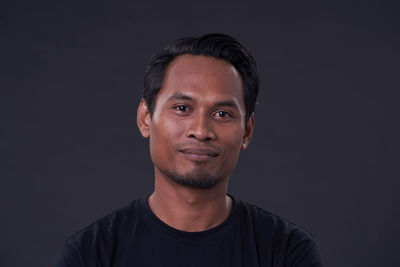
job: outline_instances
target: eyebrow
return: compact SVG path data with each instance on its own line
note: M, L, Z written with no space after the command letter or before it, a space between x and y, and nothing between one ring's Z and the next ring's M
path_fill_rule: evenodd
M184 94L178 93L176 93L174 94L168 98L168 101L173 100L193 100L192 98Z
M180 93L176 93L172 95L168 98L168 101L175 100L185 100L194 101L194 99L187 95ZM238 107L235 101L231 100L225 100L227 101L222 101L215 103L215 106L219 106L230 107L238 108Z
M218 106L222 106L233 107L238 108L235 102L231 100L227 100L229 101L224 101L218 102L214 105Z

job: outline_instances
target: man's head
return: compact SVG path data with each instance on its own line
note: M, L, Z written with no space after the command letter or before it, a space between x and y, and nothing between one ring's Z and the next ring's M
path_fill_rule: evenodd
M253 112L258 89L258 78L254 61L249 53L239 43L229 36L213 34L198 38L188 38L180 40L154 57L146 74L145 81L145 93L138 109L138 126L143 136L150 138L150 152L155 167L156 177L161 176L182 185L197 188L212 188L220 182L228 179L236 164L240 151L246 148L250 140L254 124ZM247 83L243 77L248 77Z
M152 114L154 107L154 103L157 94L161 88L163 83L165 72L169 64L177 57L184 54L208 56L221 59L226 61L233 65L240 74L243 82L243 96L246 108L246 122L254 111L259 88L259 79L255 60L247 49L235 39L229 35L221 34L207 34L197 38L191 37L183 38L168 46L152 57L145 74L143 98L146 102Z

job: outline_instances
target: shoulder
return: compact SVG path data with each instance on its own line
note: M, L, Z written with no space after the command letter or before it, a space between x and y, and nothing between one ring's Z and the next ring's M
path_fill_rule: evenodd
M114 246L116 240L124 239L124 237L140 219L144 210L142 206L146 205L144 200L135 200L125 207L117 210L108 215L98 219L69 237L65 242L59 253L56 266L58 267L65 266L91 266L90 262L94 259L101 259L106 262L108 259L109 250Z
M314 237L311 232L296 224L282 217L251 204L241 201L242 211L244 214L244 218L249 221L249 228L250 226L260 249L269 250L273 248L272 255L279 255L280 259L278 260L284 262L286 266L322 266L321 261L320 253Z
M140 216L139 212L140 213L143 209L142 208L144 200L139 199L132 202L124 208L118 209L110 214L98 219L87 226L83 228L68 238L67 242L71 243L71 244L78 240L95 238L99 235L107 235L116 231L122 230L126 227L130 227Z
M251 220L253 224L257 229L261 231L264 229L269 230L273 229L275 232L279 232L281 234L287 234L292 235L297 233L305 237L309 238L313 238L312 233L300 226L282 217L257 206L240 200L243 210L246 214Z

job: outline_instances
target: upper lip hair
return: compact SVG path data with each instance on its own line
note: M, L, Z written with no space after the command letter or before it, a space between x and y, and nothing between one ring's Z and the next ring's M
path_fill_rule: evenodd
M211 156L214 157L218 155L218 154L215 150L206 148L191 147L187 147L187 148L180 149L179 151L185 154L203 155Z

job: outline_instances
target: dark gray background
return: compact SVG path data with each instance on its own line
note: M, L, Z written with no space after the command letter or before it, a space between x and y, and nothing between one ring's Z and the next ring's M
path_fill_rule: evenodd
M137 198L145 197L153 188L153 173L146 140L141 138L136 126L136 109L142 88L144 70L150 56L166 44L184 36L195 36L210 32L223 32L231 34L247 45L257 59L261 80L261 90L256 112L256 128L250 148L243 153L230 182L230 193L295 222L314 233L321 249L326 266L400 266L399 155L399 112L398 103L400 48L400 18L398 6L387 2L339 1L292 1L227 2L149 1L115 1L81 2L59 1L1 2L0 7L0 109L1 113L0 144L0 266L51 266L59 248L65 239L80 228Z

